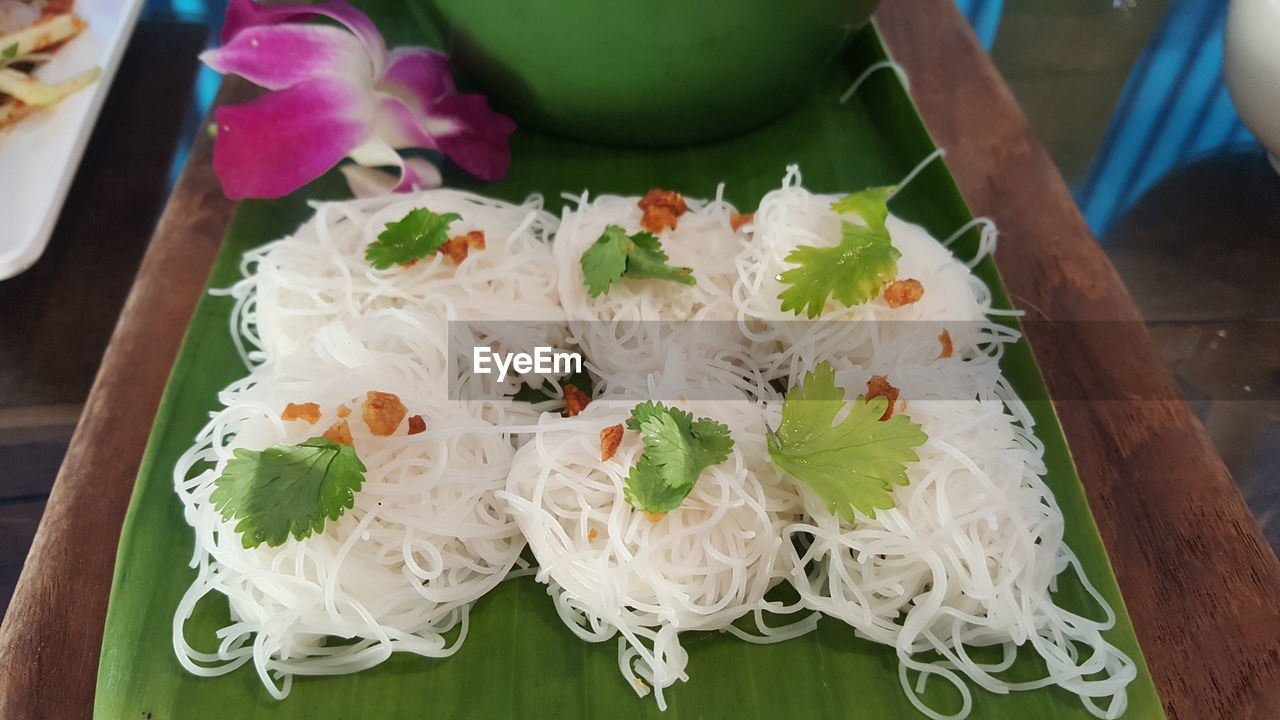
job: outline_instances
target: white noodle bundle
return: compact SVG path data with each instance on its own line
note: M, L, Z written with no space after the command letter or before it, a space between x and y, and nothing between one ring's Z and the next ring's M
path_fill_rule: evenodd
M534 421L544 406L504 399L516 391L523 376L513 373L499 384L496 374L483 375L471 372L469 360L458 356L473 343L486 344L490 338L470 335L481 325L454 326L454 334L467 333L467 338L449 338L450 328L439 316L415 310L385 309L371 312L362 318L334 320L315 331L307 343L275 363L260 367L256 375L275 374L284 366L296 377L306 379L322 377L339 367L346 378L359 378L367 386L373 387L390 371L411 376L414 390L432 402L444 401L468 406L481 418L500 426L509 422L526 423ZM521 333L519 328L503 327L500 337L492 338L494 347L526 341L529 348L545 341L544 329L556 329L555 324L532 324L530 334ZM272 375L270 382L280 384L286 381Z
M1043 447L1032 433L1032 420L993 366L951 361L926 366L892 365L888 379L904 391L898 407L929 434L926 443L916 450L920 460L907 466L910 483L894 491L896 507L850 524L841 522L812 491L803 491L809 518L785 529L807 549L799 553L788 543L794 584L800 592L802 605L850 623L861 636L896 648L902 685L912 703L930 718L964 718L972 708L968 682L998 693L1056 685L1079 695L1089 710L1100 717L1116 717L1126 708L1125 686L1136 676L1134 663L1100 634L1114 625L1115 615L1084 576L1077 560L1063 541L1064 518L1044 480ZM1070 567L1106 616L1101 622L1059 608L1049 594L1057 576ZM1028 647L1047 664L1048 675L1034 682L1009 682L995 676L1013 663L1020 647ZM925 705L918 695L934 675L952 684L961 696L961 707L950 716ZM986 646L1003 647L1003 660L993 665L971 660L969 649ZM838 386L863 388L871 370L851 369L836 374ZM937 652L943 659L928 661L914 654ZM911 671L921 674L913 685ZM1107 698L1104 708L1094 701Z
M711 202L687 199L688 211L679 217L675 230L665 230L658 236L672 266L691 268L697 284L690 286L667 280L622 278L604 294L591 298L585 285L580 260L584 252L598 240L608 225L617 225L630 235L640 231L642 214L635 197L599 196L593 200L586 196L568 198L578 204L566 208L555 236L554 253L559 272L558 284L561 303L591 367L601 376L638 378L661 372L668 364L667 352L674 347L687 357L707 358L714 364L721 360L743 369L751 366L744 335L737 325L738 314L732 295L735 273L730 261L745 246L745 236L730 227L730 215L735 209L722 198L723 185Z
M822 359L833 361L843 357L864 364L873 358L899 357L908 361L926 361L940 354L938 335L945 328L951 336L956 356L983 362L998 359L1001 344L1017 338L1014 331L986 320L992 312L990 292L969 268L994 248L986 243L968 267L922 228L890 215L887 222L892 244L901 252L896 278L920 280L925 290L920 301L892 309L882 295L851 308L831 299L815 321L782 309L778 295L789 286L780 281L780 274L795 266L785 260L797 246L830 247L839 244L841 221L865 224L856 215L840 215L831 209L831 203L844 196L813 194L801 187L798 167L789 166L782 187L765 195L755 213L750 240L736 259L738 276L732 296L753 342L754 365L764 376L798 382L803 371Z
M318 205L316 216L293 236L264 246L245 257L246 279L236 285L238 328L255 347L256 370L220 394L223 406L179 463L174 480L197 539L193 564L199 573L174 616L174 645L182 664L197 675L222 674L251 661L275 698L288 694L293 674L344 674L373 666L397 650L439 658L453 653L464 639L469 605L508 575L525 544L521 533L494 493L503 486L514 449L510 435L537 416L537 407L494 399L465 403L448 399L449 384L467 379L449 360L449 320L557 320L560 316L546 232L554 223L535 197L520 207L452 190ZM317 534L276 547L242 548L240 536L209 502L214 483L235 448L261 449L277 443L292 444L320 434L334 422L340 405L346 405L357 453L368 469L352 510ZM364 249L386 225L418 207L461 214L450 234L483 229L487 248L473 249L459 266L437 254L409 267L376 272L364 259ZM426 432L407 437L405 425L392 437L372 436L361 419L360 406L369 389L394 393L428 424ZM229 598L233 623L219 631L220 646L214 653L196 651L185 642L182 628L198 600L213 591ZM317 402L325 415L315 424L280 421L279 414L288 402ZM528 337L502 330L504 340L546 342L561 326L545 322ZM330 636L352 641L334 644Z
M1044 481L1043 448L1032 432L1032 419L999 374L998 358L1018 333L992 322L991 293L968 269L994 247L988 233L968 267L919 227L888 218L900 279L915 278L926 288L921 301L894 309L881 296L851 309L831 302L816 322L780 310L785 257L798 245L830 246L838 242L840 219L827 196L806 192L793 166L741 233L732 230L721 188L712 202L690 201L675 230L660 234L671 265L692 267L698 285L625 278L596 299L584 287L579 259L610 223L639 231L638 198L581 196L558 225L534 197L520 207L450 190L315 206L318 214L294 235L247 254L233 328L258 349L246 355L261 367L223 392L219 411L178 465L176 485L196 534L197 577L174 618L174 644L185 667L198 674L222 674L251 660L275 697L286 695L293 674L342 674L373 666L398 650L436 657L452 653L464 638L469 604L510 573L527 538L560 616L579 638L597 643L619 636L619 668L642 696L688 678L679 632L722 629L758 643L787 639L814 629L816 614L782 628L767 628L763 613L814 609L847 622L862 636L897 649L902 684L914 705L932 718L949 717L924 705L918 695L934 675L959 689L962 718L971 708L969 682L998 693L1056 684L1076 694L1101 718L1121 714L1135 665L1100 636L1115 620L1062 541L1064 519ZM874 372L903 390L898 407L929 435L889 511L843 524L811 490L777 470L766 451L765 426L777 428L781 402L768 380L798 384L804 372L825 359L837 369L837 383L855 396ZM318 435L335 420L339 403L351 407L356 449L370 471L353 510L312 538L248 550L208 502L214 480L235 447L259 448ZM736 440L730 458L705 470L681 507L652 523L622 495L628 473L643 449L639 433L628 430L614 458L600 461L600 429L624 422L640 399L656 399L726 423ZM523 377L498 385L463 372L450 352L450 319L474 320L453 343L494 345L500 352L577 341L600 380L595 401L575 419L536 413L546 408L496 399ZM385 226L418 206L462 215L450 234L484 229L487 249L473 251L460 266L434 255L409 268L374 271L363 253ZM359 404L366 389L394 392L429 424L423 435L373 437L359 423ZM183 626L198 599L211 591L228 595L234 617L215 653L196 652L183 639ZM1105 611L1100 622L1055 606L1050 589L1068 567ZM1014 683L994 677L1026 646L1042 658L1049 672L1039 681ZM277 420L286 402L319 402L325 414L316 426ZM764 594L782 580L793 582L802 597L794 607L767 602ZM1003 661L976 663L966 648L1003 647ZM488 401L450 401L449 386L481 390ZM732 628L730 622L754 613L759 636ZM937 360L944 328L953 340L955 357ZM512 439L529 436L517 453Z
M564 419L544 414L539 432L517 453L503 498L509 504L539 563L538 580L545 582L566 625L583 640L602 643L619 634L619 667L640 695L654 689L660 708L666 708L662 690L685 676L687 657L678 639L682 631L724 629L735 619L764 608L764 594L784 577L782 528L798 518L799 502L794 486L782 478L767 456L762 418L755 404L743 401L690 401L674 403L698 417L709 417L730 426L735 443L730 458L703 471L689 496L676 509L654 523L626 502L623 491L628 473L644 448L639 433L627 430L614 458L601 462L600 429L626 421L634 403L596 402L576 418ZM778 640L810 630L812 623L801 623L770 639Z
M377 664L398 651L439 658L453 653L465 637L469 605L507 576L524 546L524 537L493 494L504 485L513 450L508 437L458 403L443 401L422 386L420 374L409 363L387 362L352 369L332 363L327 374L310 365L297 372L272 362L222 392L223 410L217 412L179 463L174 478L187 520L196 530L196 548L192 563L199 573L176 612L173 629L175 649L183 666L197 675L219 675L251 661L273 697L287 696L293 674L348 674ZM319 533L275 547L244 548L234 522L225 522L209 500L215 481L235 448L262 449L277 443L293 444L318 435L337 420L340 404L352 410L348 419L357 453L368 469L354 507ZM404 422L394 436L371 435L361 418L361 404L368 389L397 393L412 414L423 414L428 430L409 437ZM212 591L227 595L232 623L218 632L219 648L213 653L194 650L183 637L184 625L200 598ZM324 415L314 426L303 421L281 422L279 414L287 402L318 402ZM328 635L353 641L334 645ZM456 629L459 635L450 642L444 635Z
M549 239L557 220L542 209L542 198L533 195L520 206L457 190L441 189L352 201L315 203L315 216L292 235L247 252L241 264L246 277L230 290L237 302L232 334L258 348L245 358L260 362L287 354L302 346L316 330L335 319L355 319L380 309L410 309L447 321L549 321L538 325L551 333L544 344L555 345L561 341L550 321L562 320ZM450 237L476 230L485 232L485 249L473 248L458 266L441 252L428 256L412 266L375 270L365 258L365 250L387 227L418 208L461 216L450 227Z

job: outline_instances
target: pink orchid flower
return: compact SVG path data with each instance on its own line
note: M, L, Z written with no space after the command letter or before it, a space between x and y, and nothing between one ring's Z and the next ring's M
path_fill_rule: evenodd
M230 0L220 48L203 53L200 60L221 74L234 73L272 92L246 104L217 108L214 169L228 198L275 198L288 194L321 175L348 156L358 164L343 171L357 196L439 185L439 171L424 159L403 159L398 151L412 147L438 150L468 172L490 182L504 176L510 163L508 137L516 126L510 119L491 110L482 95L458 95L445 55L429 48L401 47L390 50L370 19L343 0L332 0L314 5L261 5L251 0ZM382 166L398 168L398 179L369 168ZM339 25L307 22L318 17L328 18Z

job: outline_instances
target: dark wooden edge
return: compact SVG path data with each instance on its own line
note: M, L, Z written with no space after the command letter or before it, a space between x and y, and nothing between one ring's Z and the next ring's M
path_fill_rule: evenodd
M1203 430L1182 401L1057 403L1058 411L1166 709L1173 718L1280 718L1280 569ZM210 168L211 141L201 136L159 224L102 365L0 633L0 717L83 718L91 713L101 635L120 527L148 432L173 360L234 206L221 195ZM1052 162L1031 132L1016 102L950 0L887 0L877 16L891 47L912 78L912 93L973 210L999 219L1004 234L997 261L1016 303L1036 318L1138 320L1139 314L1111 265L1088 231ZM1177 397L1177 390L1145 332L1136 334L1128 348L1105 344L1083 323L1071 344L1031 341L1052 393L1066 397L1097 397L1099 388L1151 398ZM245 86L230 83L219 96L220 103L246 96Z
M122 521L163 388L235 205L222 194L212 170L212 140L202 131L159 222L125 304L54 486L0 631L0 718L77 718L91 715L103 626ZM219 95L219 103L246 97L252 90L243 83L227 83Z
M951 0L885 0L876 17L895 57L910 77L912 94L974 214L995 218L1002 232L996 262L1015 304L1031 318L1053 320L1055 325L1031 323L1028 337L1053 398L1116 398L1103 402L1061 401L1055 405L1160 696L1170 718L1280 718L1280 565L1195 416L1181 399L1124 401L1130 398L1181 398L1179 389L1141 323L1141 316L1109 260L1091 234L1050 157L1035 138L1017 102ZM1117 346L1115 324L1066 321L1120 320L1134 332Z

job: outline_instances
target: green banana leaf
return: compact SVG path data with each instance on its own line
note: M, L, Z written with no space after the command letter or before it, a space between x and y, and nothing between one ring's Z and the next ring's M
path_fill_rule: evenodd
M686 633L689 681L667 689L667 713L660 713L652 698L639 699L618 672L615 643L587 644L563 628L543 587L528 577L506 582L474 605L469 638L455 656L443 660L401 655L357 675L295 678L291 696L279 702L269 696L250 666L216 678L194 677L178 666L170 638L173 609L195 574L188 566L193 538L171 484L172 467L216 406L216 392L244 372L227 330L231 299L206 295L196 310L159 410L124 525L102 648L95 709L97 717L136 720L140 718L566 718L903 718L922 717L903 695L893 649L857 639L849 627L828 618L809 636L770 646L749 645L723 633ZM837 99L863 69L887 56L878 33L870 26L857 33L820 88L798 109L764 128L729 140L676 149L644 150L594 146L523 130L512 139L514 161L508 178L481 191L512 201L540 191L557 210L561 191L640 194L653 187L676 188L693 197L709 197L723 181L727 198L746 211L781 180L786 164L799 163L807 188L832 193L898 182L935 148L906 92L892 72L879 71L844 105ZM1004 372L1032 409L1045 450L1049 482L1067 520L1066 540L1119 619L1107 638L1137 662L1139 676L1129 687L1128 719L1164 717L1075 469L1031 352L1025 342L1013 347L1003 360ZM342 195L342 183L331 175L284 200L245 202L237 212L209 278L209 287L226 287L237 279L242 252L292 230L309 215L305 200ZM892 202L892 211L946 238L972 218L943 163L930 163ZM1090 718L1077 697L1055 687L1003 696L974 688L974 718ZM188 625L188 639L197 649L214 650L214 632L229 619L226 600L206 597ZM1069 580L1055 594L1059 603L1095 618L1101 614L1075 580ZM931 707L953 711L960 705L954 689L933 681L923 695ZM996 269L989 258L975 269L992 289L998 307L1010 306ZM1038 659L1025 652L1006 677L1027 680L1044 670ZM953 246L962 258L976 250L977 232L970 232ZM446 174L446 183L466 186L467 179Z

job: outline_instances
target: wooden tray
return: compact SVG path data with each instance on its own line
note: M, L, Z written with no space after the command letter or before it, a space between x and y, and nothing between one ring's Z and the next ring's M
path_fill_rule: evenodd
M1172 715L1190 717L1246 717L1276 708L1277 593L1280 569L1185 404L1174 399L1128 403L1056 404L1166 707ZM0 710L6 716L74 717L88 713L107 587L120 517L162 381L230 212L207 168L208 147L198 148L153 243L72 446L0 638ZM962 20L945 0L886 6L879 17L892 46L914 80L914 92L975 211L996 216L1006 232L998 260L1016 305L1047 319L1140 319L1104 257L1090 238L1060 180ZM1091 324L1082 324L1069 347L1032 341L1052 393L1073 397L1090 396L1172 398L1178 395L1146 337L1140 333L1122 353L1091 334Z
M749 646L724 633L682 634L690 680L666 689L668 709L664 715L652 699L641 698L618 676L617 642L587 644L560 626L544 587L528 577L501 584L473 606L467 640L456 654L443 661L402 654L357 675L296 678L285 702L271 699L251 666L213 679L192 676L174 661L170 624L156 620L171 615L196 573L187 566L191 533L173 489L172 469L217 404L217 392L245 374L228 331L233 298L206 294L196 310L160 407L123 529L104 636L95 708L101 717L128 718L149 712L191 719L260 714L302 720L329 715L403 717L427 705L442 717L673 718L843 717L854 707L878 718L919 716L899 686L894 649L859 639L840 621L825 619L815 633L777 645ZM832 192L898 183L936 150L899 79L887 70L870 76L848 103L837 100L864 71L887 58L878 35L870 26L858 33L815 91L798 107L766 127L718 142L658 150L593 146L525 129L512 139L513 168L503 181L478 187L484 193L517 202L538 191L558 213L564 192L642 194L651 187L675 188L695 197L709 197L723 180L726 198L749 211L777 184L788 162L798 164L811 191ZM1128 719L1164 717L1086 501L1026 341L1005 347L1001 371L1029 407L1045 449L1046 479L1066 520L1065 538L1086 574L1119 617L1105 638L1137 662L1138 678L1128 687ZM309 199L346 195L343 182L333 173L282 200L245 202L237 210L209 278L210 287L227 287L239 279L243 252L290 232L312 214ZM889 204L894 213L945 239L972 219L943 163L928 164ZM985 718L1090 718L1079 699L1057 687L1005 695L973 691L973 715ZM217 649L217 631L231 622L226 599L214 593L200 602L184 628L188 642L205 653ZM1068 572L1054 600L1078 615L1099 617L1100 609ZM1045 669L1035 653L1025 649L1003 677L1025 681L1044 676ZM1010 303L990 257L974 269L992 291L994 307L1007 309ZM933 682L922 697L934 709L959 708L957 693L945 682ZM973 257L979 243L975 229L951 245L960 258Z

